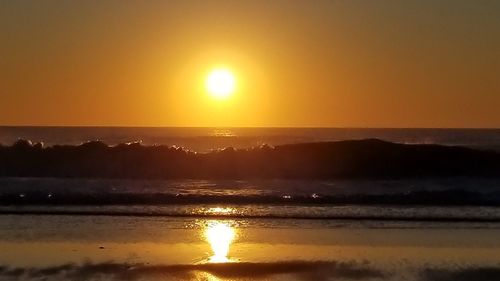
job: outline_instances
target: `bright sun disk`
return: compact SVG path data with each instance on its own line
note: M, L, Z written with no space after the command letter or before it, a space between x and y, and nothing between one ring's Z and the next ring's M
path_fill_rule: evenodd
M235 86L235 78L233 74L229 70L225 69L216 69L209 73L206 83L206 86L208 91L212 97L219 99L223 99L227 98L234 92Z

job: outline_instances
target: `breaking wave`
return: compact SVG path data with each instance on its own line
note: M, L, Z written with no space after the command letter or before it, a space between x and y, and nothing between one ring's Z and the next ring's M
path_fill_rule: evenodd
M207 153L197 153L177 147L159 146L144 146L139 143L121 144L114 146L109 146L102 142L96 141L76 146L68 145L57 145L45 148L42 144L21 140L10 146L0 146L0 177L56 177L79 178L121 178L144 179L249 179L254 178L277 179L365 179L442 177L465 176L500 177L500 153L461 147L419 144L401 144L372 139L362 140L293 144L272 147L264 146L248 149L240 149L228 148Z

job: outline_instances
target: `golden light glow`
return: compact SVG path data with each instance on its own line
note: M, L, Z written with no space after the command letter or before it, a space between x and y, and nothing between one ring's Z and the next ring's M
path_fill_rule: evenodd
M220 215L226 215L236 213L236 209L235 208L225 207L213 207L215 208L210 208L205 212L209 214Z
M234 76L230 70L224 69L214 69L208 76L206 81L206 85L207 89L211 96L217 99L223 99L227 98L234 92L235 88L236 81Z
M207 226L205 232L206 238L210 244L213 254L214 255L210 257L209 261L213 263L222 263L229 262L228 255L230 246L235 236L235 232L233 228L229 224L221 222L213 222Z

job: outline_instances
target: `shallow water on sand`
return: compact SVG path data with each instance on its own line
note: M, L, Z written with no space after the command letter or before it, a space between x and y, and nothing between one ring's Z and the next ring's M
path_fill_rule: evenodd
M216 280L245 280L252 279L275 280L366 280L498 280L500 273L500 225L492 223L457 223L373 222L322 220L228 219L211 219L163 217L63 216L0 215L0 280L164 280L179 279ZM494 279L480 279L487 275Z

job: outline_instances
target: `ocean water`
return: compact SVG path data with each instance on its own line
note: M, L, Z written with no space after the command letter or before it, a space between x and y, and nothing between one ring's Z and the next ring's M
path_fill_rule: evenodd
M224 180L203 179L161 180L40 178L0 178L0 280L287 280L384 280L451 281L500 280L500 181L492 178L469 178L458 175L452 178L427 179L341 180L262 180L258 179ZM293 143L374 138L403 143L419 143L468 146L483 149L500 149L500 130L464 129L299 129L277 128L93 128L59 127L0 127L0 143L10 145L20 138L51 145L60 144L79 144L92 140L101 140L111 145L139 141L147 145L174 145L201 152L228 147L245 148L264 144L275 145Z
M150 217L231 218L237 219L254 218L277 219L270 222L279 223L281 219L326 220L358 220L382 222L392 221L467 222L500 223L500 180L494 179L457 178L449 179L351 180L330 180L326 181L312 180L157 180L101 179L35 178L0 178L0 214L61 215L74 215ZM469 204L469 197L474 197L473 204ZM418 198L416 202L412 203L412 198Z
M477 220L493 222L500 220L499 210L500 202L500 179L470 178L457 176L452 178L428 179L344 180L263 180L253 179L231 180L149 180L105 179L33 178L0 178L0 213L43 213L94 214L176 216L206 216L343 219L387 220L393 218L404 220L457 220L470 221ZM403 143L427 143L447 145L460 145L486 149L500 148L500 130L494 129L368 129L334 128L134 128L109 127L0 127L0 143L10 144L20 139L42 142L47 146L62 144L76 145L93 140L100 140L110 145L138 141L146 145L156 144L181 146L193 150L203 152L228 147L245 148L267 144L274 145L294 143L374 138ZM221 206L232 211L222 212L208 212Z
M500 129L398 129L344 128L184 128L162 127L155 128L147 127L0 127L0 144L9 145L20 139L26 139L35 142L42 142L46 145L65 144L77 145L87 141L100 140L110 145L138 141L146 145L177 145L193 151L202 152L229 147L244 148L259 146L263 144L273 145L308 142L346 140L376 138L392 142L407 143L418 143L469 146L490 149L500 149Z

